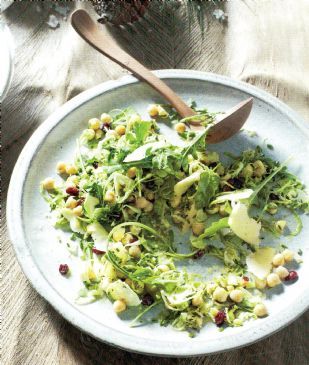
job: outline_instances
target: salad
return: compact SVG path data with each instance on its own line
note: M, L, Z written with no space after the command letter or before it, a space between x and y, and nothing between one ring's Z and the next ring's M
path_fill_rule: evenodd
M132 327L150 319L164 326L171 325L179 330L186 330L193 336L208 322L213 322L222 329L228 326L241 326L247 320L266 316L268 311L264 302L266 290L298 279L298 274L293 268L293 262L301 263L301 250L297 253L290 250L281 240L298 234L302 227L300 213L309 213L309 202L302 183L282 164L267 157L259 146L236 155L227 152L221 156L216 152L208 150L205 140L209 128L216 116L205 109L199 109L193 104L198 116L182 119L167 105L152 104L148 109L149 118L144 119L131 108L104 113L98 118L92 118L78 140L75 159L71 163L59 162L56 169L62 180L57 185L53 178L46 178L41 184L41 192L51 209L55 228L68 232L66 243L71 254L77 256L80 263L80 272L73 272L66 263L60 264L59 271L62 275L80 275L82 287L76 300L77 304L86 304L105 297L111 301L115 312L121 316L122 312L134 313ZM161 120L174 126L175 134L181 143L173 143L161 133L157 123ZM205 127L205 131L197 134L190 130L188 122L197 117ZM198 273L193 270L198 259L202 264ZM276 247L270 246L273 241L278 241ZM295 217L292 223L285 217Z

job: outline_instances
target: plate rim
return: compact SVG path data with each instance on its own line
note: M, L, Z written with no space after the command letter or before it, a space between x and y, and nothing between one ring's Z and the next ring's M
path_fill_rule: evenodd
M40 146L51 131L71 112L85 103L103 93L127 85L141 82L131 75L126 75L117 80L107 81L82 92L61 106L53 113L37 128L24 147L15 165L10 181L7 198L7 220L9 236L14 248L17 259L26 277L37 292L63 317L73 325L82 331L107 344L131 351L150 355L176 357L187 357L218 353L242 347L258 341L278 331L293 321L309 308L309 292L289 311L285 310L285 322L275 321L276 325L270 325L266 322L261 322L258 330L250 329L250 335L245 336L242 334L240 340L236 341L230 340L224 343L219 339L213 340L205 344L201 341L188 343L189 346L179 346L182 342L172 345L167 342L157 340L143 339L135 336L132 342L132 336L123 333L116 329L111 329L90 319L87 315L79 311L63 297L59 295L55 288L49 284L33 260L24 235L22 216L22 206L23 188L31 162ZM193 79L211 82L233 88L247 93L263 101L285 115L309 137L309 126L300 116L284 103L268 93L254 86L228 77L206 72L187 70L158 70L153 72L158 76L165 79Z

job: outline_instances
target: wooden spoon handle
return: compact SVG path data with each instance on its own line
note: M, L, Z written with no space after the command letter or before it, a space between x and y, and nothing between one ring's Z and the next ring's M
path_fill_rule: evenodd
M145 67L124 51L122 50L112 38L103 33L85 10L79 9L72 14L71 19L72 26L80 36L97 50L109 58L134 74L138 78L145 81L161 94L177 111L182 118L197 114L174 92L174 91Z

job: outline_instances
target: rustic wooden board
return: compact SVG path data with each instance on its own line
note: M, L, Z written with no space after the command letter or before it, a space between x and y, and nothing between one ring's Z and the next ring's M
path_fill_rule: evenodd
M126 72L91 49L74 34L67 21L61 20L59 29L52 30L47 25L49 1L23 2L15 2L3 15L12 30L16 45L14 78L9 92L2 106L2 185L3 215L1 231L2 245L2 311L4 319L2 325L2 363L6 365L98 365L129 365L160 364L164 365L269 364L276 365L291 364L304 365L309 363L309 347L308 312L288 327L267 339L245 348L217 355L187 359L155 358L126 352L103 344L80 332L60 317L32 288L19 267L7 234L5 223L5 202L7 189L12 169L20 151L37 126L60 105L83 90L106 80L117 78ZM232 0L223 4L229 16L228 26L211 19L211 11L208 15L207 30L203 38L196 23L189 28L185 13L180 9L175 13L167 12L163 14L152 6L146 18L136 25L121 29L109 26L106 30L130 53L152 69L169 68L189 68L226 74L259 86L285 101L309 120L309 53L307 47L309 43L309 29L308 24L309 2L305 0ZM89 1L66 2L70 8L83 7L90 9Z

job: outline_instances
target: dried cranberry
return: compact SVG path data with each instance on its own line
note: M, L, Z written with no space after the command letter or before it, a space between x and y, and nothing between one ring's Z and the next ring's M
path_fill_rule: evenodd
M273 200L278 200L279 198L279 196L273 193L272 192L269 196L270 199Z
M77 206L82 205L84 203L85 199L86 198L82 197L77 201Z
M121 216L121 212L115 212L112 214L113 218L114 218L118 220L120 220Z
M153 190L154 189L156 185L154 180L150 180L150 181L145 182L146 188L150 190Z
M77 196L79 193L79 191L77 187L72 186L67 188L66 189L66 193L72 196Z
M235 178L234 180L234 184L233 184L236 189L241 189L243 187L244 181L243 179L239 178Z
M202 257L205 253L205 250L199 250L196 252L195 253L193 257L193 259L198 259Z
M247 276L243 276L243 280L247 282L249 281L249 278Z
M96 161L95 162L94 161L92 165L96 170L98 167L98 162Z
M224 192L232 191L232 188L228 185L224 185L222 189L223 193Z
M226 316L225 312L221 310L220 312L219 310L215 317L215 322L217 326L221 326L224 323Z
M105 251L98 249L94 247L92 249L93 254L94 253L100 255L102 255L106 253Z
M298 278L298 273L296 271L292 270L290 272L289 270L289 274L285 279L285 281L290 281L297 280Z
M100 129L106 132L107 131L110 129L110 124L106 122L105 122L101 125Z
M133 243L137 241L139 239L135 236L132 236L132 238L130 238L129 243Z
M60 264L59 267L59 271L61 275L65 275L67 274L69 270L69 266L66 264Z
M218 165L216 164L218 163L214 162L210 164L209 163L208 167L213 169L214 168Z
M233 178L226 181L236 189L238 189L242 188L243 184L243 181L241 179L237 178Z
M154 303L154 301L153 297L149 294L145 294L142 298L142 304L146 306L149 306Z

